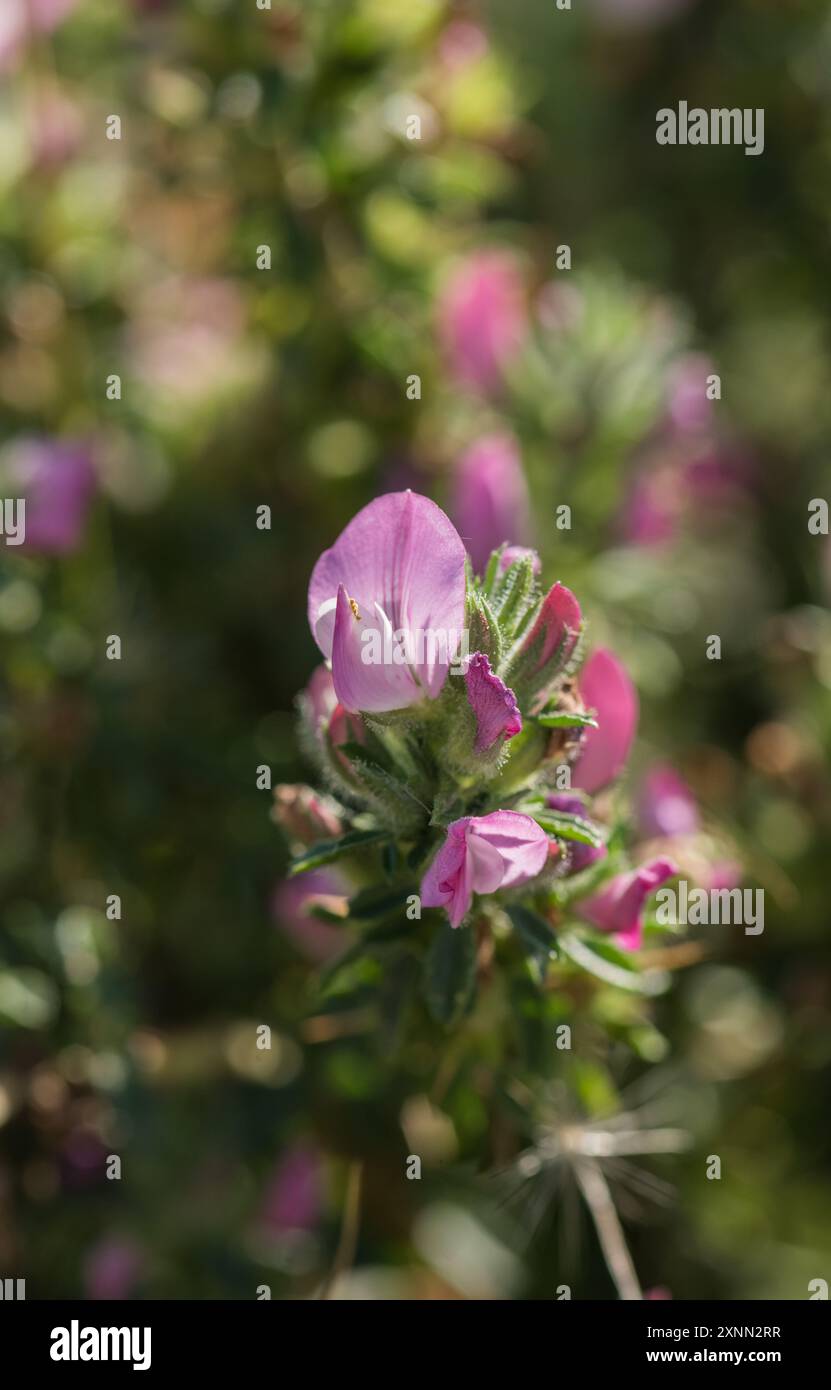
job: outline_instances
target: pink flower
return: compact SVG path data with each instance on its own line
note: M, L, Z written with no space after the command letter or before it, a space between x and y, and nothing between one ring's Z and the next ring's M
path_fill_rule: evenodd
M664 883L678 872L676 865L668 858L658 858L632 871L616 876L596 894L579 904L578 910L581 916L603 931L613 933L619 945L628 950L637 949L641 943L644 907L648 897Z
M655 764L647 773L643 781L638 802L638 813L640 832L646 838L681 835L694 833L699 828L700 820L696 801L688 785L669 764Z
M500 385L506 365L515 355L525 334L526 318L522 286L516 263L510 255L500 251L483 251L472 255L455 270L443 288L438 306L439 334L445 356L456 380L484 393L490 393Z
M624 667L610 650L599 648L594 651L585 664L579 678L581 696L586 707L596 712L598 728L586 730L580 755L572 773L572 785L592 793L607 785L619 774L627 759L638 721L638 700L636 691Z
M88 448L79 442L33 436L21 438L14 442L4 460L4 472L7 487L18 490L25 500L25 539L23 548L32 551L63 554L75 550L81 542L94 487L95 476Z
M312 915L314 906L325 907L339 913L344 910L349 889L348 883L336 868L321 868L281 882L274 891L271 908L274 919L301 954L314 963L325 962L344 948L344 936L340 928Z
M490 894L501 888L516 886L536 876L545 865L548 855L548 838L537 822L525 815L510 811L496 811L482 817L466 817L449 824L446 839L424 876L421 886L421 899L424 906L446 908L452 927L458 927L470 908L474 893Z
M453 488L452 514L472 561L474 571L481 574L485 569L490 553L504 543L524 543L529 537L529 509L528 492L517 443L509 434L498 434L481 438L464 453L457 464Z
M465 677L467 697L475 715L477 727L475 751L481 753L490 750L498 740L511 738L522 731L522 719L514 692L492 671L488 657L481 653L476 653L470 659Z
M443 512L432 501L411 492L385 494L361 510L316 564L309 585L308 618L313 635L325 657L331 660L334 688L339 700L348 710L377 712L400 709L439 695L458 646L465 619L465 549L455 529Z
M323 1205L323 1176L321 1159L317 1148L308 1143L297 1143L287 1151L278 1166L266 1190L260 1221L261 1226L268 1235L279 1236L291 1232L313 1230L319 1221Z
M593 846L576 842L568 842L570 872L577 873L606 856L607 852L606 846ZM551 809L558 810L565 814L586 818L586 807L579 797L566 794L552 794L547 799L547 804Z

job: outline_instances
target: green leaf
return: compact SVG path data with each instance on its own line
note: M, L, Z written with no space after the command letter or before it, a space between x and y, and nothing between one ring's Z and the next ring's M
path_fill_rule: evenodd
M415 833L425 824L429 814L428 810L410 788L403 782L377 765L356 757L352 761L353 773L361 782L375 805L376 812L392 826L398 834L406 836Z
M545 728L577 728L586 727L597 728L598 724L596 719L589 714L576 712L562 713L541 713L535 717L537 724Z
M406 920L396 919L395 921L380 924L366 930L340 955L326 964L320 971L319 978L321 986L328 985L341 970L381 948L391 945L412 934L412 923Z
M546 832L559 838L584 844L597 848L605 844L604 838L591 822L580 817L560 812L538 810L532 813L533 817Z
M513 904L506 908L507 914L527 953L544 969L549 959L557 954L557 937L552 927L540 914L520 904Z
M343 855L389 839L389 832L385 830L369 830L365 831L355 830L339 838L320 842L291 861L288 867L288 876L292 877L335 860Z
M452 928L445 920L434 937L425 964L425 994L429 1011L437 1021L449 1025L458 1020L469 1008L475 994L477 945L475 931L469 927Z
M384 916L397 908L403 908L409 895L416 892L416 888L412 885L396 888L383 885L365 888L348 901L349 917L357 921L370 920Z
M485 596L490 597L492 593L498 572L499 564L505 546L503 545L491 553L488 562L484 577L482 581L481 590Z
M669 984L669 976L667 972L651 970L641 973L638 968L637 957L620 950L610 942L594 942L590 944L575 932L569 932L561 935L558 939L561 952L577 965L605 983L631 992L649 995L657 995L665 992Z

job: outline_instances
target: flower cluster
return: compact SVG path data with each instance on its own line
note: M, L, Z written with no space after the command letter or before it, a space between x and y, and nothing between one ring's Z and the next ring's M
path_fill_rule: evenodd
M625 768L638 720L637 693L622 663L607 649L587 651L579 599L561 582L541 588L539 556L528 548L503 544L491 553L477 576L459 533L435 502L407 490L382 496L360 511L315 565L308 592L308 624L324 658L300 700L305 746L321 770L327 791L279 787L274 814L299 849L292 873L316 870L348 855L356 894L309 893L309 912L324 919L335 944L346 917L365 925L361 940L393 939L426 909L441 909L451 930L437 939L474 971L477 941L513 934L541 971L560 948L600 934L624 954L640 947L649 896L679 870L658 834L651 857L632 863L609 789ZM669 824L671 833L693 828L688 816ZM457 927L473 944L452 946ZM320 920L313 930L319 960Z

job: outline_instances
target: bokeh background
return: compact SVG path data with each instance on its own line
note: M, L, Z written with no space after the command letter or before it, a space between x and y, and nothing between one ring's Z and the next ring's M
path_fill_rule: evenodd
M572 1106L595 1121L645 1103L690 1129L690 1149L617 1175L620 1214L644 1288L683 1298L806 1298L810 1280L831 1277L831 964L828 911L831 576L827 538L808 532L809 501L829 494L831 21L821 0L552 0L271 0L4 0L0 28L1 495L28 497L27 544L0 547L0 1275L26 1277L28 1297L254 1298L263 1285L278 1297L535 1298L616 1296L593 1229L568 1180L507 1202L494 1171L526 1141L521 1100L533 1092L552 1125ZM394 996L376 1027L367 980L321 995L317 971L337 926L308 916L282 881L289 849L254 770L267 763L275 785L306 780L292 703L318 660L305 620L305 588L313 561L359 506L386 489L413 485L459 515L471 448L481 451L518 533L581 598L596 640L612 645L633 672L643 702L631 792L657 763L671 765L694 792L702 824L726 835L767 906L762 937L709 928L656 1001L609 988L524 1003L521 1028L485 1011L458 1033L401 1023ZM765 153L656 145L655 110L678 103L765 108ZM565 1016L581 1041L567 1075L551 1036ZM700 383L718 372L723 399L707 403ZM424 1155L422 1181L405 1180L407 1154ZM497 334L482 367L481 313ZM706 1155L722 1157L722 1181L704 1180ZM269 1052L251 1045L259 1024L273 1029ZM704 658L708 635L722 637L721 662ZM573 508L570 531L554 525L561 504ZM105 656L111 634L122 638L121 661Z

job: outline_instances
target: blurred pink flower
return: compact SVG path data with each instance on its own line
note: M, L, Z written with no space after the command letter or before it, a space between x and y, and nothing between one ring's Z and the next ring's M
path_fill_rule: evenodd
M464 384L484 393L493 392L501 383L505 367L517 353L526 332L526 311L521 280L515 260L503 251L483 251L474 254L456 268L444 285L438 302L438 330L443 351L453 376Z
M696 800L689 787L670 764L656 764L649 769L642 782L638 799L638 817L640 833L646 839L665 836L673 836L693 833L699 829L700 821Z
M311 915L312 909L317 906L337 911L343 910L351 886L336 868L320 868L281 882L277 885L272 898L272 914L278 925L301 953L312 962L323 963L344 948L344 934L340 928Z
M709 891L713 890L732 889L741 885L744 875L744 868L737 860L721 860L711 864L706 883L701 884Z
M319 735L321 725L327 726L338 704L331 672L324 662L316 667L309 680L304 693L303 700L309 723L315 733Z
M666 1301L672 1299L672 1295L669 1289L661 1286L658 1286L644 1292L643 1297L644 1301Z
M645 469L635 475L621 510L618 524L620 533L625 542L632 545L647 546L664 544L674 538L677 532L680 504L680 497L677 477L664 470L649 471Z
M272 819L281 826L288 836L304 845L311 845L322 839L340 836L343 829L336 805L323 794L304 784L278 784L274 789L274 801L272 811Z
M753 464L749 455L736 448L723 443L716 443L695 454L684 463L681 473L682 486L692 497L699 508L725 507L737 501L737 495L750 490L753 474Z
M527 485L517 443L509 434L498 434L481 438L468 448L457 463L454 476L451 512L471 559L475 573L482 574L491 552L506 542L512 547L523 546L530 538L529 502Z
M31 157L34 165L41 168L53 168L65 162L75 153L81 143L84 127L84 121L80 106L56 85L38 89L29 105L29 123L31 130Z
M668 401L667 405L669 420L674 428L683 433L700 430L706 427L712 420L713 406L707 395L707 379L714 371L713 362L703 354L688 354L673 364L668 373Z
M324 1178L322 1161L318 1148L307 1142L298 1142L286 1151L267 1186L260 1217L260 1226L266 1235L277 1236L292 1232L313 1230L319 1222L324 1203Z
M53 32L77 6L80 0L2 0L0 7L0 72L8 70L15 66L22 50L32 37Z
M106 1236L95 1245L88 1254L84 1268L84 1284L86 1298L93 1300L124 1300L131 1296L143 1265L143 1255L140 1246L128 1237L118 1236Z
M453 20L445 27L440 36L438 46L439 58L449 70L458 70L481 58L488 52L489 46L487 35L478 24L465 19Z
M646 902L650 895L679 871L671 859L658 858L634 870L615 877L596 894L578 904L576 909L580 916L602 931L613 933L618 944L629 951L640 947L643 927L643 914Z
M3 473L8 487L19 490L26 503L24 550L63 554L75 550L81 542L94 489L95 477L88 446L77 441L32 436L19 438L12 443L3 459Z
M598 727L585 730L579 757L572 773L572 786L592 793L598 791L617 777L627 759L638 723L638 700L637 693L623 665L610 650L598 648L588 658L578 678L579 689L585 707L596 712Z
M466 594L465 549L452 523L435 503L415 493L384 494L367 505L350 522L332 546L322 554L314 568L308 590L308 623L319 647L331 664L335 691L346 710L380 712L404 708L440 694L464 627ZM396 660L396 634L404 634L410 649L406 663ZM370 661L367 637L374 638L382 659ZM425 640L428 633L444 634L444 644Z
M210 396L228 381L229 366L240 365L233 349L242 337L246 320L244 300L237 284L230 279L169 276L144 290L135 307L127 336L127 346L135 375L152 390L160 392L179 402L192 403Z
M548 858L549 839L538 823L528 816L513 811L497 811L481 817L465 817L448 825L446 838L424 876L421 886L421 897L424 907L445 907L452 927L458 927L469 911L474 893L490 894L504 887L518 886L539 874Z

